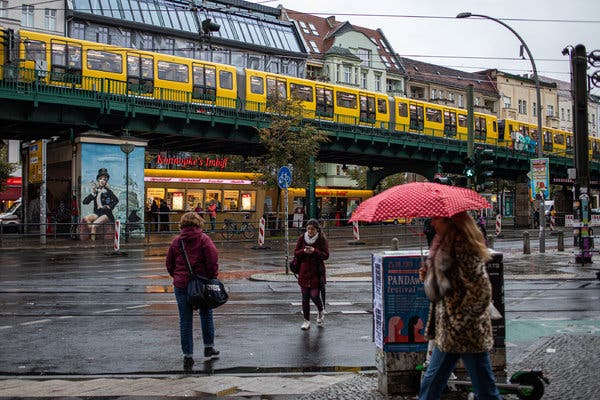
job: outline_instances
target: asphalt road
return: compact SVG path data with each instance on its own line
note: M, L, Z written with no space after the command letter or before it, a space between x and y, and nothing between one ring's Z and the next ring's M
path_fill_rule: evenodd
M145 249L129 249L126 256L115 256L99 249L83 248L59 249L3 250L0 268L0 343L2 356L0 374L142 374L167 373L181 369L177 311L170 281L164 267L165 247ZM250 281L249 276L260 272L281 273L285 264L283 249L255 250L250 246L237 243L220 244L221 275L232 296L227 304L215 311L216 345L223 353L218 360L195 364L198 371L262 372L273 371L324 371L375 367L375 347L372 342L371 283L366 274L353 272L355 267L369 268L371 253L388 248L384 246L352 246L340 241L333 244L328 269L348 270L347 280L329 282L326 327L301 331L300 297L297 285L294 281ZM507 280L505 284L508 358L516 356L534 340L550 331L585 331L600 332L598 294L600 287L598 281L558 280L549 278L533 280ZM196 346L202 348L198 324L195 330Z

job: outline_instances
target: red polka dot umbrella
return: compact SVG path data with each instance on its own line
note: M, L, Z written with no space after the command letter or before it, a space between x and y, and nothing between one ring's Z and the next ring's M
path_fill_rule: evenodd
M487 200L474 191L469 189L429 182L414 182L393 187L361 203L353 213L350 222L358 221L373 222L405 217L448 217L463 211L487 208L492 208Z

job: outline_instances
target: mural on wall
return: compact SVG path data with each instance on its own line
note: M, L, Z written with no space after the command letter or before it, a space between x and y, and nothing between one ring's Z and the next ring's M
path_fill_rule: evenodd
M81 175L81 201L80 208L82 239L88 238L94 240L99 237L106 238L112 237L115 218L120 220L124 227L126 219L129 223L129 230L132 235L143 233L144 203L144 159L145 151L144 147L136 147L129 155L129 169L126 168L126 156L117 144L82 143L81 148L82 164ZM125 218L128 211L129 217ZM129 200L127 203L127 192ZM128 189L126 183L128 179Z

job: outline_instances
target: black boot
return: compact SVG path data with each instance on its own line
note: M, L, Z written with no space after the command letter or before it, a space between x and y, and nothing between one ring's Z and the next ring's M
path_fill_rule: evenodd
M217 356L221 353L213 347L205 347L204 352L204 356L207 357L212 357Z
M191 357L184 357L183 362L183 368L185 372L191 372L194 364L194 359Z

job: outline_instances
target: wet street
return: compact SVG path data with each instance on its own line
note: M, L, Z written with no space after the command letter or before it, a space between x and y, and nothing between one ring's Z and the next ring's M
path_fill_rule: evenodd
M164 267L165 247L126 249L126 255L116 256L105 250L79 247L67 249L2 250L0 293L0 339L2 356L1 374L130 374L167 373L181 369L177 308L172 291L171 281ZM334 241L331 246L331 259L327 264L333 278L328 285L326 327L317 328L315 323L308 332L301 331L300 296L297 284L293 279L282 274L285 263L283 247L276 245L269 249L255 250L251 244L219 243L221 276L230 292L230 302L215 311L216 346L222 352L219 359L203 363L200 356L194 368L199 371L229 371L254 372L309 370L323 371L350 368L374 368L375 347L372 341L372 294L369 270L371 253L390 248L377 245L353 246L344 241ZM555 279L575 267L557 259L537 271L533 265L518 264L512 260L505 263L506 274L546 274L547 277L505 279L505 289L508 358L512 357L540 336L559 331L600 333L600 286L597 280L573 279ZM196 319L195 333L197 354L202 347L199 324ZM519 246L507 240L500 248L509 253ZM255 281L249 277L268 274L278 279Z

